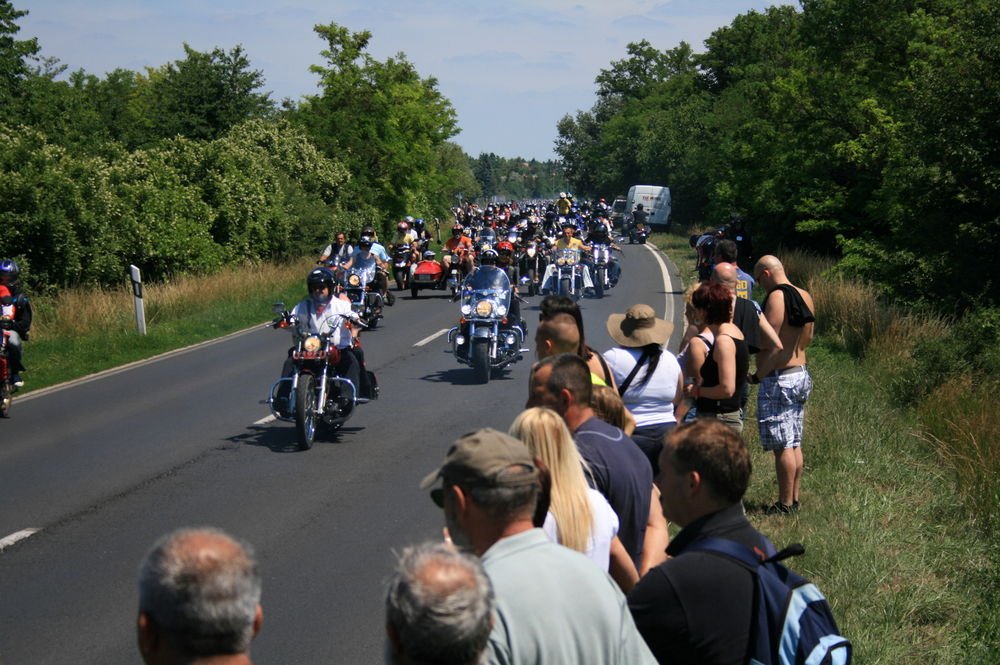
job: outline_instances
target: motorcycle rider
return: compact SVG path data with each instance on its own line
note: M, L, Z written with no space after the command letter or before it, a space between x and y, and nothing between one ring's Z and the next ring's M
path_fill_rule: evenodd
M336 281L333 273L329 268L321 267L311 271L307 277L308 296L297 304L292 313L296 323L292 331L296 339L312 334L333 334L335 344L340 351L340 359L335 369L338 375L350 380L357 389L359 397L368 396L369 390L363 352L355 340L358 331L346 322L360 323L359 315L351 309L350 302L333 295ZM290 416L285 407L291 384L282 382L278 397L279 411ZM282 369L282 379L291 376L294 370L292 355L293 347L289 352ZM350 395L341 395L341 406L345 409L350 401ZM280 327L283 321L279 320L274 327Z
M8 355L11 367L11 384L16 388L23 387L24 383L20 373L27 370L22 361L22 342L28 340L32 319L32 312L29 300L22 292L19 279L20 271L18 264L13 259L2 259L0 263L0 304L2 311L0 318L0 332L8 336Z
M426 227L424 218L418 218L413 221L412 227L417 239L417 243L421 245L425 250L428 246L432 238L430 231Z
M409 216L398 222L396 228L396 233L390 243L390 249L394 256L398 247L402 245L410 245L410 263L411 265L419 260L419 249L417 245L417 235L411 226L414 217Z
M452 236L444 245L445 249L442 259L442 263L444 267L443 279L446 279L451 267L451 253L457 254L461 263L461 271L464 276L472 272L473 266L473 243L470 237L466 236L464 227L460 224L456 223L452 228Z
M511 287L510 302L505 322L501 325L501 329L509 328L518 325L525 334L527 329L525 321L520 317L520 299L517 294L515 286L512 283ZM498 264L499 255L497 251L492 249L487 249L480 254L480 266L475 270L503 270Z
M334 242L326 246L319 259L319 263L330 263L337 266L349 260L354 251L354 247L348 242L344 232L337 232L335 236Z
M599 215L591 224L590 229L585 241L589 246L595 243L608 245L611 250L615 250L621 251L621 248L613 242L611 236L608 226ZM621 267L611 251L609 255L608 276L612 286L616 285L620 276Z
M391 306L394 302L394 295L388 291L388 280L386 274L388 266L388 256L383 258L377 255L374 249L375 244L370 236L362 235L358 242L358 246L350 260L343 266L345 270L354 268L371 276L369 281L384 297L387 305Z
M565 219L562 223L563 236L556 241L553 250L570 249L581 251L581 270L585 292L593 289L593 284L588 266L582 261L590 252L590 248L575 236L576 224L572 219ZM543 294L554 292L552 281L556 270L556 264L550 261L543 279Z
M569 215L572 207L572 201L565 192L560 192L559 197L556 204L558 215L563 216Z
M645 226L648 220L648 214L644 209L643 203L641 203L636 205L636 206L632 213L628 228L625 231L625 235L627 235L634 240L633 231L640 225Z

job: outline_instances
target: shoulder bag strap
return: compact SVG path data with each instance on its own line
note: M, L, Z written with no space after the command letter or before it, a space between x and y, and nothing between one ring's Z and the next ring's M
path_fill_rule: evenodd
M629 386L643 364L645 363L649 356L648 351L644 350L642 354L638 359L635 366L630 373L618 387L619 395L623 397Z

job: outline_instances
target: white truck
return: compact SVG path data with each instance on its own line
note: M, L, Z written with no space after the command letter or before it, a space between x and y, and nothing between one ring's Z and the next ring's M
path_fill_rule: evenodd
M644 211L648 214L647 223L652 227L664 227L669 231L671 208L671 196L669 187L650 185L634 185L629 189L626 200L625 214L631 216L637 205L642 203Z

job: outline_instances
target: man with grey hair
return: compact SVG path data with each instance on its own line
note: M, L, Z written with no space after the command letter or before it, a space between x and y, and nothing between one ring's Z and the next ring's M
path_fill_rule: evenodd
M495 619L489 639L488 664L537 665L556 663L591 663L597 665L642 665L656 662L637 631L619 587L609 575L584 555L552 542L541 529L533 526L533 516L541 488L539 471L525 443L489 427L463 436L450 447L443 464L424 479L423 488L442 482L430 495L436 504L444 509L445 522L456 545L480 557L496 593Z
M478 560L443 543L426 543L405 548L400 555L386 594L387 665L478 665L491 633L494 599L492 587Z
M147 665L191 665L210 662L214 665L250 665L249 644L259 631L262 620L260 577L251 547L214 528L180 529L161 538L143 560L139 573L139 611L137 625L137 641L142 658Z

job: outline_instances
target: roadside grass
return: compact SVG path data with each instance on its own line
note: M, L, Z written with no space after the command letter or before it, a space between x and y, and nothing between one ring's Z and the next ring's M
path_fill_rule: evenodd
M68 289L53 297L32 298L34 320L30 340L25 348L27 389L38 389L231 333L271 319L273 302L282 301L290 306L302 298L305 291L303 279L313 264L306 259L288 264L266 264L230 269L206 277L183 277L168 283L143 285L148 335L140 336L137 332L131 287L123 285L120 289Z
M752 398L745 433L755 469L745 501L750 519L780 547L795 542L804 543L807 553L789 564L818 584L828 597L843 633L853 641L857 663L929 662L933 663L1000 662L1000 547L996 536L1000 511L1000 430L993 409L1000 381L961 375L943 382L913 409L897 398L915 370L914 347L925 340L946 339L949 323L935 316L907 312L880 300L873 288L826 275L831 261L796 252L780 254L791 279L811 290L817 305L817 339L808 354L815 386L807 411L802 513L791 516L765 516L760 509L774 500L777 491L772 456L760 450ZM684 237L656 234L650 239L674 260L687 284L695 281L695 255Z

